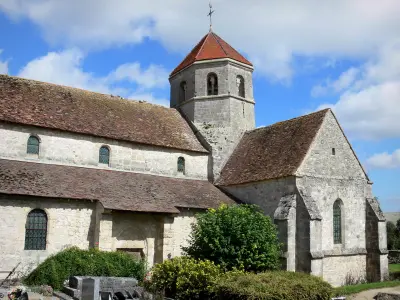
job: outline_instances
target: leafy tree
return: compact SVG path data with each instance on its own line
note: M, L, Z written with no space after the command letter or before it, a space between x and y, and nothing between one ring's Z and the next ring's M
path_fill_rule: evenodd
M400 235L400 219L398 219L396 225L397 229Z
M391 250L400 250L400 232L399 228L400 222L400 218L397 222L397 226L392 222L387 222L387 237L388 249Z
M188 247L183 247L184 252L189 256L198 259L205 260L209 260L220 266L225 270L237 269L257 272L276 269L280 268L280 252L281 246L278 240L276 228L269 217L264 215L260 208L254 205L242 205L228 206L224 205L216 210L212 209L198 216L197 223L193 224Z

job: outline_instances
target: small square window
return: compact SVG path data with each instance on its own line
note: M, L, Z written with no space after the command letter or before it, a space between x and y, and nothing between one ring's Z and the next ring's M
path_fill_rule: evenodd
M336 153L336 152L335 148L332 148L332 155L335 155Z

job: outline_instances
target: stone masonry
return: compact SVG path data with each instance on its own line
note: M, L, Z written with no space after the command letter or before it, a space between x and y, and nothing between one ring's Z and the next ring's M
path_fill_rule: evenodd
M226 59L216 62L204 62L195 64L170 78L171 88L171 107L176 107L185 115L188 121L192 122L203 138L212 152L212 167L209 171L210 178L217 178L223 166L226 161L244 132L255 128L254 108L254 104L252 80L252 69L248 66ZM218 77L218 95L207 96L207 76L212 73ZM238 93L237 78L238 74L244 78L245 94L245 98L239 97ZM179 96L180 84L185 81L187 84L186 100L181 103L179 101Z
M126 171L133 171L139 173L144 173L174 177L179 177L200 179L207 180L208 172L207 166L208 162L208 154L189 152L152 146L134 144L126 142L96 137L90 137L83 135L20 125L14 125L0 122L0 135L5 143L0 143L0 158L22 160L89 167L112 169ZM40 138L40 148L39 157L33 157L26 154L27 142L30 135L34 134ZM99 164L99 148L104 145L110 146L110 166ZM185 157L185 175L177 173L177 163L178 157Z

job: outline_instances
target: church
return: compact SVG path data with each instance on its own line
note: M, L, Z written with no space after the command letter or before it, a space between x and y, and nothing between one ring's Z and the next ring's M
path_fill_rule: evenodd
M170 74L170 108L144 102L53 84L4 75L0 75L0 277L5 277L15 266L21 272L30 270L47 257L72 245L85 249L93 247L106 251L124 251L147 260L150 266L169 258L181 255L197 213L226 204L244 203L257 204L276 224L283 247L282 268L289 271L306 272L321 277L337 287L351 280L381 281L388 276L386 221L372 192L372 182L364 170L333 112L327 109L260 128L255 128L255 103L252 80L253 64L215 33L211 29Z

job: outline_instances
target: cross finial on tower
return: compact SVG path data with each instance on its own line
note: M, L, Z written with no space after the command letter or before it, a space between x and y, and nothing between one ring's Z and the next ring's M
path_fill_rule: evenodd
M210 0L209 5L210 10L208 15L210 18L210 31L212 31L212 14L215 12L212 8L211 0Z

